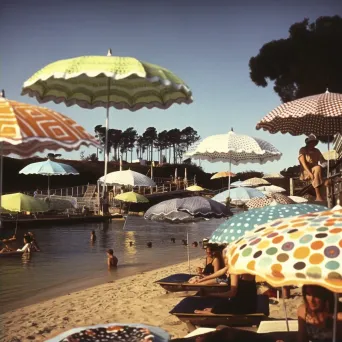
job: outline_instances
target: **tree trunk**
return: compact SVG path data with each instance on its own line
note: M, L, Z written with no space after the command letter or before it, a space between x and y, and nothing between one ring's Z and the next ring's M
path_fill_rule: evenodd
M132 147L131 150L131 163L132 163L133 149Z

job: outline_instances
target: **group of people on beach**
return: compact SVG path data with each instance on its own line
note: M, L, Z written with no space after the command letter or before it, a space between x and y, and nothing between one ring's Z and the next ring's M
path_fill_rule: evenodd
M249 274L237 275L229 273L227 251L227 247L214 245L208 245L206 248L206 256L204 268L197 268L198 275L190 279L188 283L203 285L225 284L229 285L226 292L206 292L204 286L200 293L201 296L210 297L216 297L221 299L219 303L213 306L194 311L194 313L201 315L226 314L250 314L257 313L257 285L255 276ZM297 311L298 321L298 342L325 342L332 341L333 333L334 305L334 293L318 285L304 285L302 288L303 304L299 306ZM337 322L337 341L342 341L342 313L338 305ZM274 340L274 342L281 342L281 340Z
M15 252L27 253L34 252L39 252L40 250L35 237L33 233L31 232L27 232L29 233L24 234L23 240L24 246L21 248L14 248L13 245L18 242L15 233L12 237L5 239L0 240L4 245L5 243L5 247L0 250L1 255L2 254L4 253Z

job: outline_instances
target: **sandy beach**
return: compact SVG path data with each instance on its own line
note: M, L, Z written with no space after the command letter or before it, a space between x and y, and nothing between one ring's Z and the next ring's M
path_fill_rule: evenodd
M185 293L167 293L161 287L152 282L175 273L187 273L189 269L186 262L124 278L63 296L8 312L0 316L0 323L1 329L0 340L5 342L30 341L43 341L71 328L89 325L114 322L131 323L143 323L161 327L167 331L174 337L184 337L187 333L186 325L168 312L184 297ZM301 296L287 300L288 314L290 318L296 318L296 310L301 301ZM284 318L283 309L281 303L270 305L271 317L278 318ZM197 259L191 263L193 270L203 263L201 259Z

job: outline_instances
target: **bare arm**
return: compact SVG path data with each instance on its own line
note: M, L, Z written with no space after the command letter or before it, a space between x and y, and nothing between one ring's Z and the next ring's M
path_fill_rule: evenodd
M220 263L218 258L215 258L212 264L214 268L214 273L218 272L220 269Z
M221 293L208 293L207 296L214 297L227 298L231 298L235 296L237 292L238 286L239 277L236 275L231 274L230 277L230 282L231 286L229 291Z
M221 269L214 273L203 278L198 281L199 283L202 282L213 279L220 277L226 274L228 270L228 267L223 267L225 268Z
M299 154L299 161L302 166L304 169L305 170L310 174L312 174L311 170L310 169L307 165L305 158L305 149L301 148L303 149L300 149Z
M303 305L302 305L298 308L297 312L298 318L298 342L309 342L309 339L307 334L305 318L306 312L305 306Z

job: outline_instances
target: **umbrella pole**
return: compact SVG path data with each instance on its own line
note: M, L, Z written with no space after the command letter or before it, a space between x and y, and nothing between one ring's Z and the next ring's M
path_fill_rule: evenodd
M189 244L189 240L188 227L187 229L187 251L188 263L189 275L191 275L190 259L190 253Z
M3 176L3 144L4 143L0 142L0 228L2 228L1 210L1 202L2 194Z
M336 293L334 293L334 313L333 330L333 342L336 342L337 340L337 324L338 306L339 301L338 297L338 294Z
M287 312L287 311L284 295L284 288L282 288L283 292L282 290L282 297L283 305L285 316L287 330L288 332L290 331L289 326Z
M228 185L228 197L230 196L230 192L231 176L231 158L229 161L229 170Z
M330 162L329 164L330 158L330 140L328 136L328 156L327 171L327 178L329 178L330 172L330 164L329 166Z
M50 177L48 174L48 197L50 197Z
M126 224L128 220L129 215L130 205L132 203L129 203L128 212L127 211L127 216L124 223L123 230L125 229Z
M108 76L107 93L107 109L106 114L105 129L105 146L104 153L105 151L104 166L104 186L102 190L102 196L104 196L105 189L106 183L107 172L108 156L108 139L109 119L109 111L110 87L110 79Z
M17 213L16 223L15 234L14 235L18 234L17 233L18 223L18 219L19 213Z

